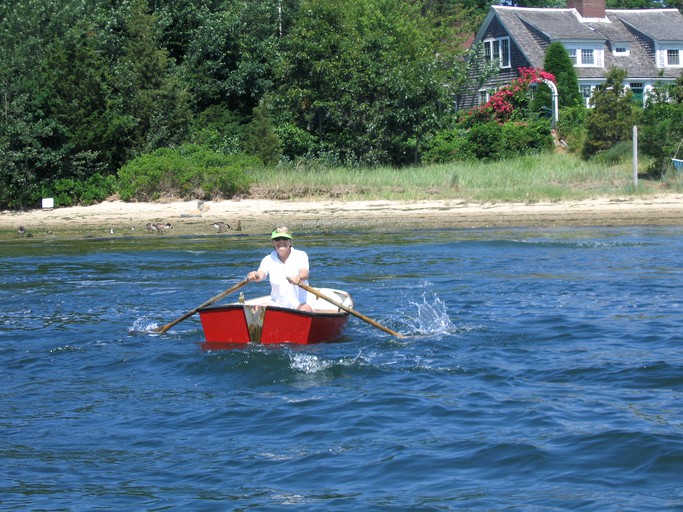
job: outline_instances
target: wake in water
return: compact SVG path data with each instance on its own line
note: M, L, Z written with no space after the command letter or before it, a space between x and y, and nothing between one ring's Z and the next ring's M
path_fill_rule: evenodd
M290 364L291 369L307 374L314 374L338 365L343 366L350 366L356 363L361 357L361 351L355 358L345 358L334 360L325 359L309 353L295 352L289 354Z
M452 333L456 328L449 316L444 302L437 295L425 293L422 297L422 302L411 302L410 304L416 307L417 311L417 315L413 317L406 315L405 320L411 331L424 335Z

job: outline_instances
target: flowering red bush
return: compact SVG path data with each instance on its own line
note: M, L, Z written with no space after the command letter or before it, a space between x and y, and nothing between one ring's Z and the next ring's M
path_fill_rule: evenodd
M527 106L529 99L529 87L535 83L541 83L545 80L549 80L556 84L555 76L543 70L532 68L518 68L519 77L509 84L498 89L490 98L486 104L475 107L468 112L463 119L464 124L471 125L480 122L495 121L501 124L508 122L517 112L518 116Z

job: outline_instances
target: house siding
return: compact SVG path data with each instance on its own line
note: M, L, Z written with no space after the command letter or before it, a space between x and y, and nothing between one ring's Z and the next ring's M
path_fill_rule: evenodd
M500 22L500 21L496 16L489 25L488 28L484 34L483 40L491 38L505 37L509 35L507 31L504 26Z
M514 40L510 37L510 68L501 68L498 75L493 79L487 82L481 89L468 91L456 101L456 110L469 109L475 106L479 105L479 91L482 89L494 90L502 86L511 82L518 77L518 69L521 67L530 67L531 65L526 58L524 54ZM481 38L482 41L493 38L509 37L510 35L498 18L494 18Z

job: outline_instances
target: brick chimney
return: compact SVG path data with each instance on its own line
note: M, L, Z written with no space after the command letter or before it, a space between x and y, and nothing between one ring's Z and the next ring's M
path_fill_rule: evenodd
M567 0L567 4L568 8L575 8L583 18L605 18L605 12L606 4L605 0Z

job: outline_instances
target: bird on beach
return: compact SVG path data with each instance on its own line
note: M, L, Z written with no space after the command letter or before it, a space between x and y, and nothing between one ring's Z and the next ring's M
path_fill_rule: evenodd
M153 225L152 223L148 223L145 225L145 229L146 227L148 233L154 231L156 231L156 229Z
M220 233L225 229L229 230L232 229L229 224L222 222L217 222L213 224L213 227L217 229L218 233Z
M26 230L24 226L19 226L19 229L18 227L17 232L19 236L23 236L26 234Z
M171 223L167 223L163 224L164 223L160 223L158 224L154 224L153 226L153 230L155 230L157 234L162 233L167 230L172 229L172 226L173 227Z

